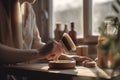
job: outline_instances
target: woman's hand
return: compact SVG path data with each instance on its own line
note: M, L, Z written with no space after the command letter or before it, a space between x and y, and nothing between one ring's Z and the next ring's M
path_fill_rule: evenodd
M89 61L93 61L94 60L90 58L85 56L73 55L69 55L63 54L58 58L61 60L75 60L77 64L81 64L83 62L87 60Z
M46 58L49 60L58 60L59 57L63 51L62 45L58 42L54 40L49 42L39 50L40 54L41 54Z
M81 56L75 55L71 57L75 59L77 63L81 63L86 60L91 61L92 61L94 60L86 56Z

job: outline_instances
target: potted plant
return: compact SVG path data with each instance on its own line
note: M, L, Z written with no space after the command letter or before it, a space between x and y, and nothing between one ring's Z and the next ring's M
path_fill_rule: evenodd
M115 57L117 56L115 55L119 55L120 51L120 24L118 18L119 17L111 16L107 16L105 20L101 27L99 27L100 36L98 37L97 52L97 56L98 58L97 63L99 67L104 68L112 68L114 62L113 62Z

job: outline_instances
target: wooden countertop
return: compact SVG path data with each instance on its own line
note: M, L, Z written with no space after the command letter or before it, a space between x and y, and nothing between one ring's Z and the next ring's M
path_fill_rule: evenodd
M100 68L96 66L95 68L89 68L81 66L76 66L75 69L65 69L57 70L49 69L48 64L46 63L42 64L44 63L35 63L33 64L23 64L15 65L5 66L5 68L8 68L13 70L17 70L22 69L22 70L31 71L44 72L58 74L68 75L72 76L85 77L98 78L98 77L106 79L110 79L112 77L109 75L104 71Z

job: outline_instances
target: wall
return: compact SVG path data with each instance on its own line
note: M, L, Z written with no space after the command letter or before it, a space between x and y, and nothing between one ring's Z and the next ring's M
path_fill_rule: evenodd
M48 0L36 0L36 1L33 5L34 10L36 15L37 25L40 32L40 35L42 39L42 41L47 42L49 38L49 32L48 23L48 19L46 19L45 12L45 11L48 12L48 8L49 4L48 6Z

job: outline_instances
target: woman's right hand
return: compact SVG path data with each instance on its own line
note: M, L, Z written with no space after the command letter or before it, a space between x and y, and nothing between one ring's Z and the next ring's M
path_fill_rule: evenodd
M39 50L41 55L42 55L49 60L58 60L58 59L61 55L61 54L63 51L62 45L58 42L54 40L53 40L49 42Z

